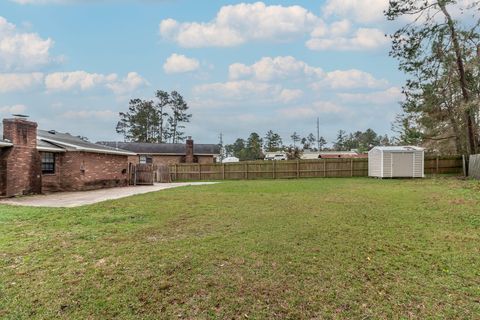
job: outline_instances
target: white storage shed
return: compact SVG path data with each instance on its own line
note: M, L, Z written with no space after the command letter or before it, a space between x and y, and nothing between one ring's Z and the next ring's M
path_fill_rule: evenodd
M419 147L409 146L393 146L391 147L375 147L369 152L368 161L368 169L370 177L387 178L424 178L424 149Z

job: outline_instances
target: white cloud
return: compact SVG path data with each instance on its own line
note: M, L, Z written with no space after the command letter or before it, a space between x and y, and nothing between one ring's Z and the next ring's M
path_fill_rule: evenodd
M114 79L116 80L111 82L107 83L107 87L112 90L115 94L120 95L124 95L135 91L140 88L145 87L149 85L148 81L135 72L130 72L126 77L120 80Z
M328 0L322 8L324 19L331 19L332 17L345 18L360 24L369 24L387 22L384 13L389 7L389 0ZM462 14L462 10L468 10L469 6L479 1L477 0L459 0L449 5L450 14L457 19L467 19L466 15ZM403 17L402 20L411 22L416 18L413 16L411 17ZM431 4L438 1L434 0L427 0L425 1ZM434 7L434 10L438 10L438 7Z
M243 3L225 6L221 8L214 20L206 23L190 22L182 23L172 19L163 20L160 24L160 34L165 39L173 40L183 47L229 47L239 45L251 40L258 40L283 41L298 37L312 31L320 21L318 17L306 9L300 6L288 6L274 5L268 6L262 2L250 3Z
M340 70L334 71L327 73L325 77L320 81L313 83L311 87L315 90L320 90L325 87L329 87L333 89L343 89L366 88L376 88L383 87L388 85L388 81L384 79L377 79L369 73L360 70L352 69L350 70Z
M116 112L109 110L78 110L74 111L68 111L60 115L64 118L71 119L90 119L88 118L100 119L109 120L118 116L118 112Z
M201 66L198 60L186 57L185 55L172 54L166 61L163 66L164 70L167 74L192 72L196 70Z
M389 41L385 35L385 33L378 29L372 28L360 28L351 35L349 36L340 36L332 34L329 34L325 37L314 37L307 41L306 45L309 49L317 51L333 50L342 51L353 51L370 50L385 46ZM318 36L321 32L315 32L311 35ZM335 32L346 32L340 29Z
M326 17L336 16L339 17L345 17L361 23L370 23L385 20L383 13L384 10L388 9L389 1L387 0L361 0L363 1L355 0L328 0L323 8L323 12Z
M50 55L50 51L54 43L52 39L42 39L37 33L23 33L17 30L17 28L14 24L10 23L4 18L0 16L0 69L7 70L28 70L49 64L53 60Z
M117 77L115 74L106 75L94 73L90 73L83 71L75 71L73 72L60 72L48 74L45 79L45 84L48 91L59 91L76 90L80 90L84 91L105 83L110 82L116 81Z
M259 61L250 66L238 63L230 65L229 70L229 78L235 80L247 78L251 77L259 81L268 81L291 78L295 77L299 78L311 77L316 78L321 76L324 72L319 68L311 67L305 62L298 60L291 56L287 56L283 57L277 57L273 58L269 57L264 57Z
M327 116L336 116L340 115L345 116L350 114L350 111L344 107L333 102L327 101L317 101L308 106L302 106L291 108L286 108L279 111L281 115L291 118L308 118L315 117L320 115Z
M0 93L12 92L17 91L25 90L32 87L42 84L44 77L43 73L0 73Z
M280 93L279 97L279 101L285 103L289 103L294 101L297 100L303 96L303 91L299 89L283 89Z
M251 65L247 65L239 63L235 63L229 66L229 78L232 80L251 80L265 82L270 82L284 80L303 80L310 83L310 87L316 90L326 87L334 89L351 88L375 88L387 86L389 81L382 79L377 79L369 73L359 70L354 69L348 70L337 70L329 72L325 72L321 68L311 66L304 62L290 56L284 57L264 57L257 62Z
M392 87L383 91L379 91L371 93L342 93L337 95L342 101L347 102L359 104L374 104L378 105L393 104L402 101L404 97L400 88L396 87Z
M148 85L148 82L137 73L135 72L130 72L124 79L118 79L118 75L113 73L107 75L94 73L90 73L83 71L75 71L73 72L60 72L48 74L45 79L45 84L47 91L59 91L78 90L83 91L103 86L113 91L115 94L120 95L126 94L134 91L143 86Z
M337 21L332 23L329 28L329 32L331 36L341 36L347 34L351 29L351 22L348 20L340 20L342 21Z
M9 114L21 114L26 112L27 108L25 105L21 104L16 104L18 105L6 106L0 107L0 113Z
M193 91L195 94L206 95L212 95L218 98L223 98L243 100L250 98L271 98L275 96L278 96L281 91L281 87L278 85L274 85L266 83L261 83L243 80L241 81L231 81L223 83L222 82L199 85L194 87Z

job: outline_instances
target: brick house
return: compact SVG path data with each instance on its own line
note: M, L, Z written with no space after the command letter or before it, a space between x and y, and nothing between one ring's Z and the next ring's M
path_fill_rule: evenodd
M38 194L44 192L89 190L110 187L125 186L128 182L128 158L136 154L127 151L94 144L68 134L51 131L37 130L37 124L22 118L3 119L3 138L0 142L0 197L8 197L27 194Z
M190 138L186 140L186 144L171 144L120 142L98 142L96 143L113 148L117 148L135 153L137 155L129 157L129 162L136 164L140 164L151 163L158 166L163 165L187 163L213 164L217 156L220 155L220 146L216 144L194 144L193 140Z

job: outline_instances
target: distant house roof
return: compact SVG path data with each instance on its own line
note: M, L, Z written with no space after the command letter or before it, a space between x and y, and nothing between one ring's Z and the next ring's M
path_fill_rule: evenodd
M224 161L221 162L226 163L235 163L240 161L239 158L235 157L228 157L222 160Z
M113 142L105 141L103 142L97 142L98 145L107 146L111 148L118 148L132 152L136 154L157 155L186 155L186 144L151 143L122 142ZM194 155L216 155L220 154L220 146L215 144L194 144Z
M84 140L79 137L73 136L67 133L62 133L54 131L50 131L38 130L37 135L37 148L41 151L57 152L72 151L80 151L93 153L127 155L136 155L133 153L128 151L95 144Z

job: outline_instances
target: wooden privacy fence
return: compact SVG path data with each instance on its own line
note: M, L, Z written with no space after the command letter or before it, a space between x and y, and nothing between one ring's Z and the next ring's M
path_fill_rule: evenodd
M159 165L159 166L151 164L135 164L129 163L129 185L152 185L155 183L166 183L171 182L171 176L169 167L166 165Z
M471 157L470 155L469 168L469 176L474 178L476 179L480 179L480 155L472 155Z
M244 180L267 179L312 178L353 177L363 177L368 176L368 159L320 159L316 160L280 161L266 161L244 162L221 164L179 164L170 166L170 173L173 181L190 180ZM463 170L462 163L462 157L429 157L425 159L425 174L461 174Z

